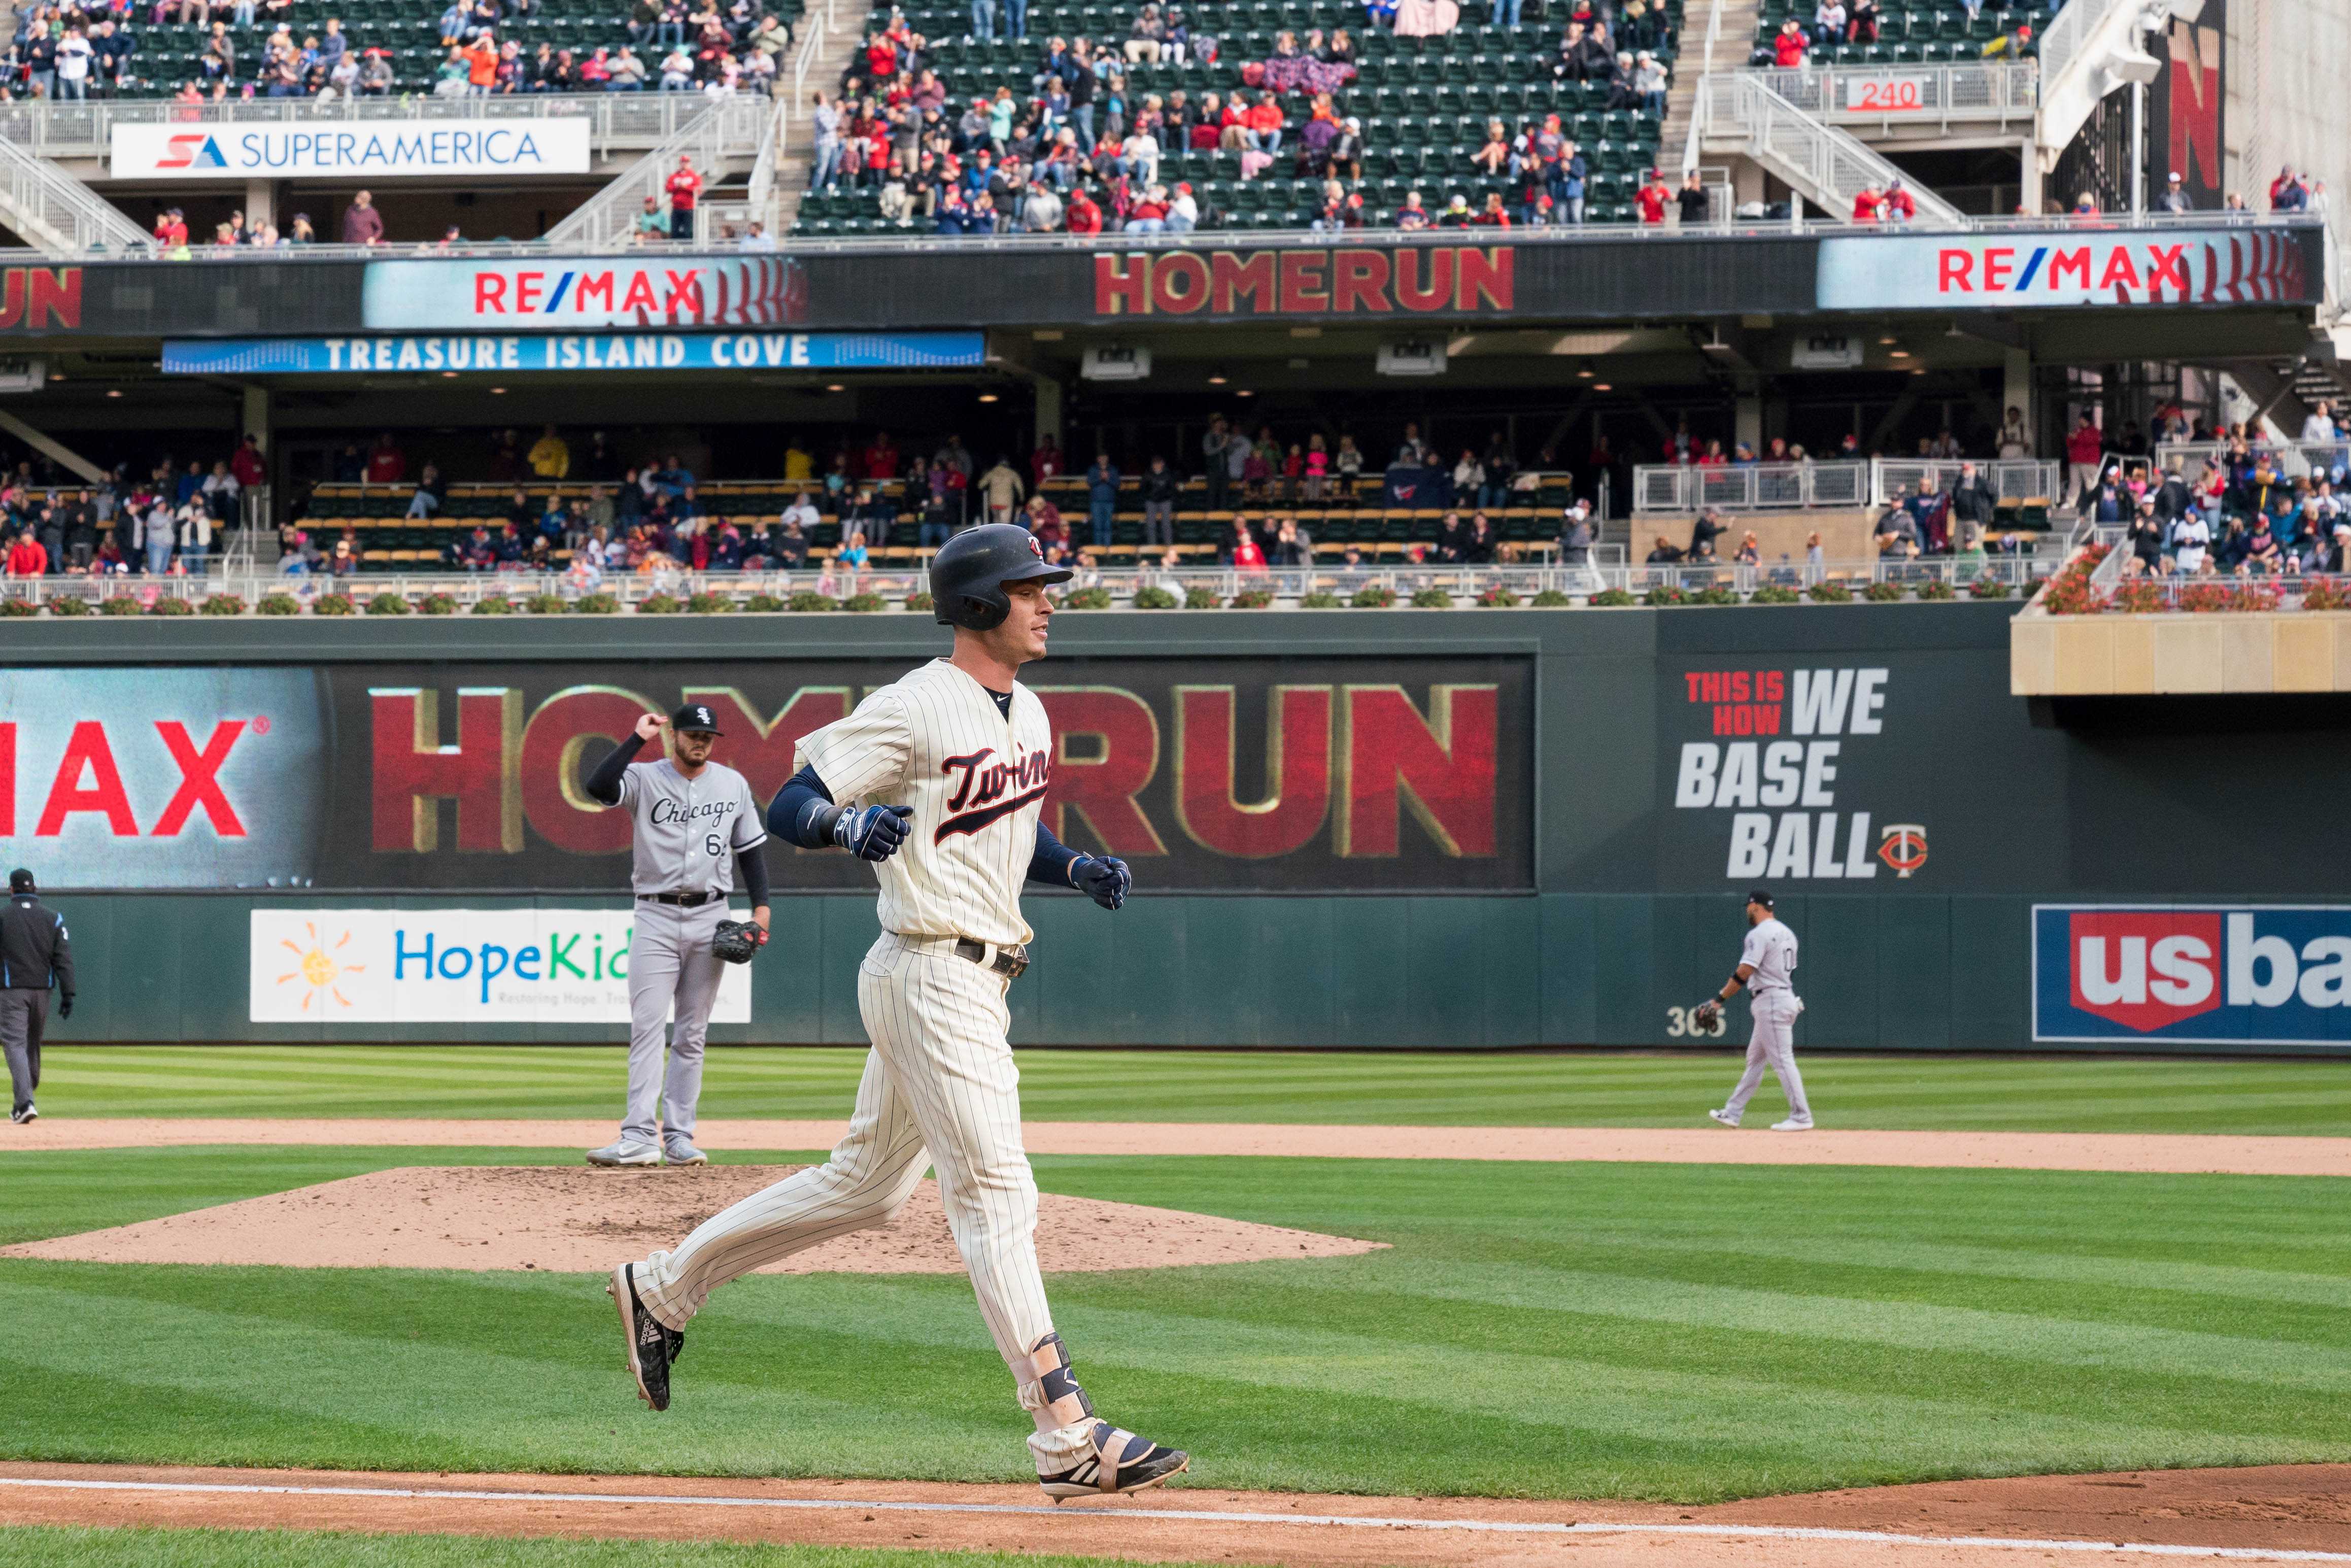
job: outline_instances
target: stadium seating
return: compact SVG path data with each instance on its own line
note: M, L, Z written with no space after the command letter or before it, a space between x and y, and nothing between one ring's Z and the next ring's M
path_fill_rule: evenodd
M2022 50L2025 57L2038 55L2038 34L2049 18L2040 10L2027 7L1996 8L1987 5L1971 20L1960 0L1936 0L1923 5L1880 5L1878 41L1813 47L1807 62L1814 66L1972 63L1983 59L1986 46L2001 37L2013 36L2020 26L2032 26L2037 36ZM1813 0L1761 0L1750 64L1768 67L1773 63L1772 41L1792 16L1810 32L1815 12Z
M356 535L367 571L421 571L444 569L478 520L497 531L516 486L509 484L455 484L447 487L440 515L427 521L406 517L413 486L317 485L303 528L328 545L347 527ZM1334 555L1353 544L1368 560L1401 560L1412 545L1435 542L1445 509L1383 507L1378 479L1361 481L1356 499L1285 500L1278 484L1265 503L1245 506L1253 517L1273 513L1296 518L1322 550ZM1513 492L1511 506L1489 514L1501 539L1528 549L1556 538L1558 517L1571 497L1565 476L1545 476L1539 487ZM696 492L702 514L725 517L745 527L773 521L801 486L776 479L701 484ZM1204 480L1188 480L1176 507L1176 549L1191 564L1212 564L1232 511L1208 512ZM1144 518L1136 476L1127 476L1114 525L1113 544L1101 565L1131 564L1143 546ZM1060 510L1073 541L1091 549L1085 484L1078 476L1048 479L1042 491ZM888 547L872 551L877 563L914 563L922 558L912 512L902 512ZM573 480L550 486L542 480L522 486L538 510L551 492L566 502L589 495L590 484ZM841 542L841 523L830 513L810 538L811 555L831 552ZM881 490L903 501L903 486L890 483Z
M1190 99L1242 87L1242 66L1270 57L1278 32L1347 28L1363 48L1356 81L1332 96L1338 112L1362 120L1366 148L1364 180L1353 186L1383 220L1417 189L1432 215L1458 193L1476 210L1497 192L1516 210L1516 186L1485 175L1469 159L1493 119L1502 120L1513 134L1530 121L1556 112L1591 165L1587 223L1635 222L1634 193L1656 160L1662 121L1652 113L1606 110L1604 84L1552 80L1560 28L1546 23L1496 28L1473 23L1483 7L1464 6L1464 25L1442 37L1402 38L1365 22L1364 8L1343 0L1280 0L1280 4L1226 6L1196 14L1196 28L1222 28L1218 61L1129 65L1125 71L1129 103L1181 88ZM1032 4L1026 43L968 41L969 6L899 6L912 29L930 40L951 108L1005 85L1027 103L1048 37L1055 36L1120 39L1134 14L1132 5ZM1161 183L1191 183L1204 214L1223 214L1203 227L1303 229L1322 204L1322 182L1290 178L1287 150L1266 177L1240 182L1236 152L1173 152L1162 157ZM888 234L912 227L880 217L877 189L844 186L803 199L796 227L810 234ZM1671 71L1681 22L1681 0L1664 8L1673 33L1653 55ZM871 14L870 30L885 28L894 9L884 1ZM1294 131L1301 98L1290 98Z
M429 93L446 50L440 44L439 21L444 6L428 0L296 0L285 22L295 41L323 34L329 18L340 20L352 49L383 49L396 72L396 93ZM538 16L507 19L497 36L519 43L526 60L535 56L541 41L572 51L583 59L600 45L616 48L631 40L626 29L627 0L541 0ZM137 85L118 96L129 98L164 98L202 75L199 63L212 33L209 24L147 23L142 5L135 12ZM228 26L241 81L248 81L276 24L263 20L249 27ZM793 25L804 10L804 0L768 0L768 9ZM229 6L215 5L215 20L228 21Z

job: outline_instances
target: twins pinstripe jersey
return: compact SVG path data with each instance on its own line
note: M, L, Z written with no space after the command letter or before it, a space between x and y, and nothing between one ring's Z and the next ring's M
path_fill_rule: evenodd
M1797 940L1791 927L1772 917L1750 927L1745 938L1740 963L1755 966L1749 985L1750 993L1758 995L1770 991L1792 992L1792 976L1797 967Z
M707 892L723 895L734 890L734 854L766 841L762 814L746 778L732 768L712 761L694 779L684 777L665 757L654 762L632 764L622 775L620 807L632 814L633 831L632 891L641 894Z
M1016 682L1008 717L1001 712L986 686L941 658L871 694L850 716L800 739L794 767L812 766L839 804L911 806L910 834L895 854L879 864L879 916L883 931L909 936L960 936L999 946L1026 944L1033 934L1020 914L1019 895L1035 849L1036 827L1047 793L1053 741L1049 719L1036 695Z

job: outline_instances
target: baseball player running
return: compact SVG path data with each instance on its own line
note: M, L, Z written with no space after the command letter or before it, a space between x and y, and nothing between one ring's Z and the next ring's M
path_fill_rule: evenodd
M22 1125L38 1118L34 1098L41 1075L41 1051L51 989L58 992L57 1017L69 1018L76 998L75 977L68 934L63 917L40 901L32 872L20 868L9 873L9 899L0 909L0 1054L4 1052L12 1083L12 1122Z
M1774 1131L1811 1130L1813 1124L1792 1049L1792 1027L1804 1004L1792 991L1792 975L1797 966L1798 941L1790 927L1774 918L1772 894L1761 888L1751 891L1745 909L1749 926L1740 962L1721 989L1696 1010L1700 1024L1710 1030L1725 1002L1744 987L1750 990L1753 1029L1743 1074L1725 1106L1707 1113L1715 1123L1735 1129L1761 1082L1766 1065L1777 1074L1789 1104L1790 1117L1771 1125Z
M770 921L768 878L761 848L768 838L755 798L744 775L709 758L719 732L709 707L689 703L666 721L673 736L672 756L643 764L635 760L643 747L660 734L665 720L652 712L581 781L588 796L605 804L624 806L632 816L634 913L628 964L632 1029L626 1112L618 1140L585 1156L599 1166L706 1164L693 1142L708 1018L719 987L724 962L715 946L739 867L760 942ZM674 1014L664 1082L664 1022Z
M640 1395L657 1411L669 1405L669 1373L687 1322L719 1285L831 1237L892 1220L930 1166L984 1317L1036 1427L1029 1441L1043 1490L1052 1499L1138 1490L1187 1469L1188 1457L1097 1418L1050 1318L1034 1248L1037 1193L1024 1149L1006 994L1029 962L1019 894L1024 879L1083 890L1105 909L1119 909L1132 883L1122 862L1072 852L1040 824L1054 738L1041 703L1017 681L1020 665L1045 656L1051 602L1043 590L1072 574L1046 565L1025 528L990 524L959 533L936 554L929 574L939 622L955 626L953 653L872 694L850 716L799 741L795 776L769 809L770 831L802 847L842 846L877 866L881 936L860 966L860 1010L872 1044L849 1131L823 1166L805 1170L706 1220L675 1249L617 1269L611 1283Z

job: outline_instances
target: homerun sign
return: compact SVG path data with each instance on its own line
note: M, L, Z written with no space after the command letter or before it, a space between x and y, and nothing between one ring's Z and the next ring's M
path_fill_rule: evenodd
M112 125L110 170L116 179L214 180L338 175L374 180L489 173L505 175L585 173L590 167L590 121L582 117L506 120L334 122L269 124L219 122Z

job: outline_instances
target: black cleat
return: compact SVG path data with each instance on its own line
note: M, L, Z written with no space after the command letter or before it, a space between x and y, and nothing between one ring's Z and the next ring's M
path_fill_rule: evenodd
M616 1268L607 1290L617 1304L627 1346L627 1365L636 1382L641 1396L655 1412L667 1410L670 1401L669 1377L671 1364L682 1350L684 1334L662 1324L647 1309L634 1289L632 1278L633 1263Z
M1188 1455L1184 1451L1168 1448L1104 1422L1097 1422L1092 1436L1094 1452L1070 1469L1039 1479L1040 1487L1056 1503L1069 1498L1130 1493L1158 1484L1188 1469Z

